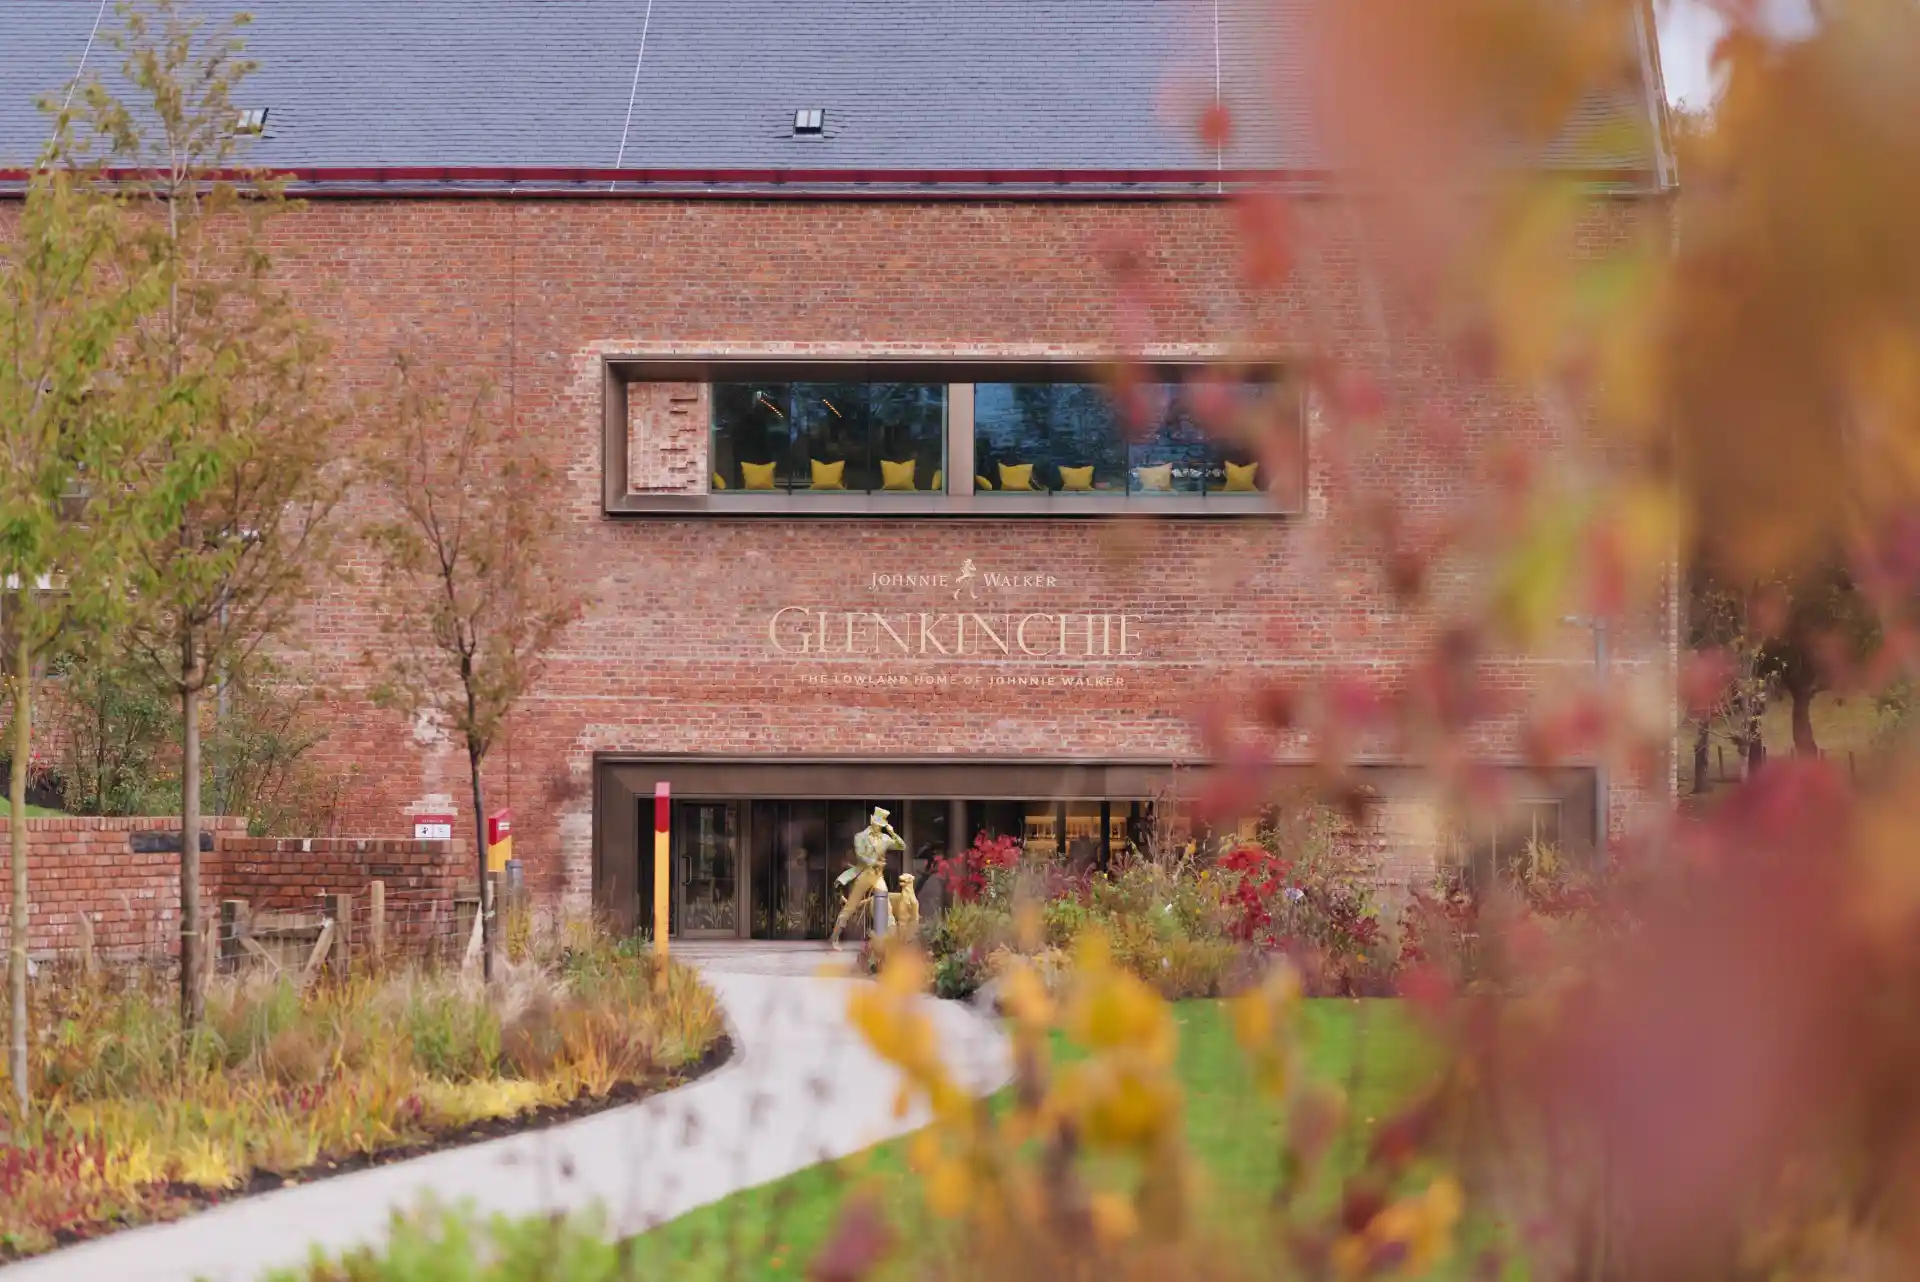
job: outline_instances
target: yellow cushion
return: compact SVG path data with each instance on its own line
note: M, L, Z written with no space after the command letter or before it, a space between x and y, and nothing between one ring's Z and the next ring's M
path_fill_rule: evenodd
M1010 491L1014 490L1025 491L1032 489L1033 464L1013 464L999 463L998 468L1001 489Z
M912 460L898 462L882 460L881 466L884 490L897 491L911 491L915 489L915 476L916 462Z
M774 484L776 463L748 463L744 462L740 464L744 482L743 488L747 490L771 490L775 488Z
M1226 482L1223 488L1227 492L1254 492L1258 489L1254 479L1259 465L1258 461L1242 465L1229 462L1225 463Z
M717 491L723 491L728 488L724 479L718 472L712 473L712 481L713 489Z
M975 480L976 489L986 491L990 491L994 488L991 482L984 476L980 475L976 475Z
M943 490L944 475L943 470L936 470L932 478L930 486L930 491L939 492Z
M824 463L818 460L810 460L812 488L818 490L844 490L843 479L845 460Z
M1061 478L1063 491L1080 492L1090 492L1093 488L1093 465L1078 467L1069 467L1063 466L1058 469Z
M1172 487L1172 463L1153 466L1145 466L1135 469L1139 487L1142 491L1170 491Z

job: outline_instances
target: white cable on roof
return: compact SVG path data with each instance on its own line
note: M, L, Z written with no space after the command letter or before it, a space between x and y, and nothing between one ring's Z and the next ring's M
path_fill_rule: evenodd
M101 0L80 61L73 78L70 82L62 107L63 114L70 106L71 99L83 74L108 4L108 0Z
M648 0L643 22L643 27L630 90L630 96L615 166L616 170L623 166L624 152L631 126L642 65L644 60L654 0ZM609 182L609 191L614 190L617 185L617 178Z
M1220 0L1213 0L1213 39L1215 68L1214 105L1216 114L1222 110L1222 77L1220 31ZM1216 137L1215 143L1217 176L1223 171L1224 157L1224 134L1217 129L1219 121L1215 121ZM1223 180L1217 177L1216 184L1217 194L1224 191Z

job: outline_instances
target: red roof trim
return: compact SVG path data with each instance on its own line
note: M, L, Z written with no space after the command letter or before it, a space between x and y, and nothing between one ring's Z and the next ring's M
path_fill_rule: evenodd
M266 171L290 183L321 188L402 185L488 185L496 188L525 184L608 185L607 195L641 195L644 188L695 187L851 190L873 187L890 194L906 188L1019 188L1018 196L1053 189L1097 188L1107 192L1134 190L1144 194L1208 194L1224 186L1317 184L1329 180L1329 171L1293 169L1073 169L1015 170L791 169L707 168L665 169L463 166L269 167ZM1612 184L1644 184L1653 180L1653 171L1641 168L1552 170L1570 180ZM25 183L31 171L23 169L0 169L0 183ZM107 170L109 177L137 177L142 170Z

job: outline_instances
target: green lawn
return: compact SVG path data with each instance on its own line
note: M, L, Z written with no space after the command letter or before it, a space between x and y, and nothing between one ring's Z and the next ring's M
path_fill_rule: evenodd
M1811 715L1816 743L1828 758L1844 766L1849 752L1864 756L1886 725L1872 698L1821 693L1813 700ZM1769 758L1784 757L1792 753L1791 710L1787 699L1772 700L1762 722L1762 737ZM1716 734L1709 749L1710 780L1725 777L1738 779L1741 767L1738 747ZM1684 721L1675 741L1682 794L1693 792L1693 752L1697 730L1694 722Z
M50 817L62 817L64 812L58 810L40 807L29 804L26 808L27 818ZM0 818L11 814L10 802L4 798L0 798Z
M636 1240L639 1260L679 1279L800 1279L834 1224L838 1207L851 1188L870 1189L909 1234L937 1232L925 1223L906 1166L906 1141L898 1139L837 1163L819 1166L691 1213ZM1208 1202L1210 1216L1227 1225L1271 1190L1278 1176L1280 1121L1253 1093L1222 1002L1188 1002L1174 1007L1180 1027L1179 1071L1186 1090L1188 1133L1206 1170L1213 1195ZM1327 1001L1305 1004L1305 1041L1311 1074L1346 1087L1352 1100L1351 1123L1342 1141L1356 1155L1371 1124L1419 1086L1424 1061L1418 1032L1395 1001ZM1056 1054L1072 1059L1074 1048L1056 1042Z

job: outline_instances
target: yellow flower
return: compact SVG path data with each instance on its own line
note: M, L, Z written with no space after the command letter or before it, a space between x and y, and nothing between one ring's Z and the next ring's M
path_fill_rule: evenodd
M1095 1234L1103 1244L1113 1245L1131 1238L1139 1231L1138 1217L1130 1201L1121 1194L1111 1191L1102 1191L1092 1194L1089 1209Z
M1258 1088L1271 1096L1283 1095L1291 1084L1292 1046L1289 1036L1292 1018L1303 993L1297 973L1283 961L1272 969L1264 982L1233 1002L1231 1012L1236 1039L1249 1056Z
M1171 1064L1176 1044L1175 1024L1166 1005L1151 988L1131 974L1113 969L1104 942L1084 950L1067 1019L1067 1032L1091 1052L1122 1049L1134 1051L1156 1064Z
M1345 1236L1333 1246L1332 1261L1340 1277L1357 1277L1372 1271L1375 1261L1390 1260L1389 1272L1403 1276L1424 1276L1451 1251L1453 1231L1463 1209L1463 1194L1454 1177L1442 1176L1420 1194L1394 1202L1376 1214L1361 1233Z
M1063 1077L1058 1095L1077 1118L1087 1143L1096 1147L1145 1148L1167 1132L1179 1116L1179 1091L1166 1075L1121 1055L1110 1055L1075 1064Z
M1014 913L1014 936L1016 944L1023 953L1037 952L1044 941L1044 918L1039 904L1031 900L1025 900L1017 906Z
M1010 967L1004 975L1000 992L1001 1004L1022 1031L1033 1032L1045 1031L1054 1017L1053 1003L1043 982L1032 968L1023 962Z
M929 1128L915 1134L909 1143L908 1156L910 1166L914 1171L924 1173L930 1171L941 1158L941 1147L936 1133Z
M948 1219L957 1218L966 1210L974 1182L964 1162L951 1158L942 1158L936 1162L926 1174L924 1180L925 1199L928 1207L935 1215Z

